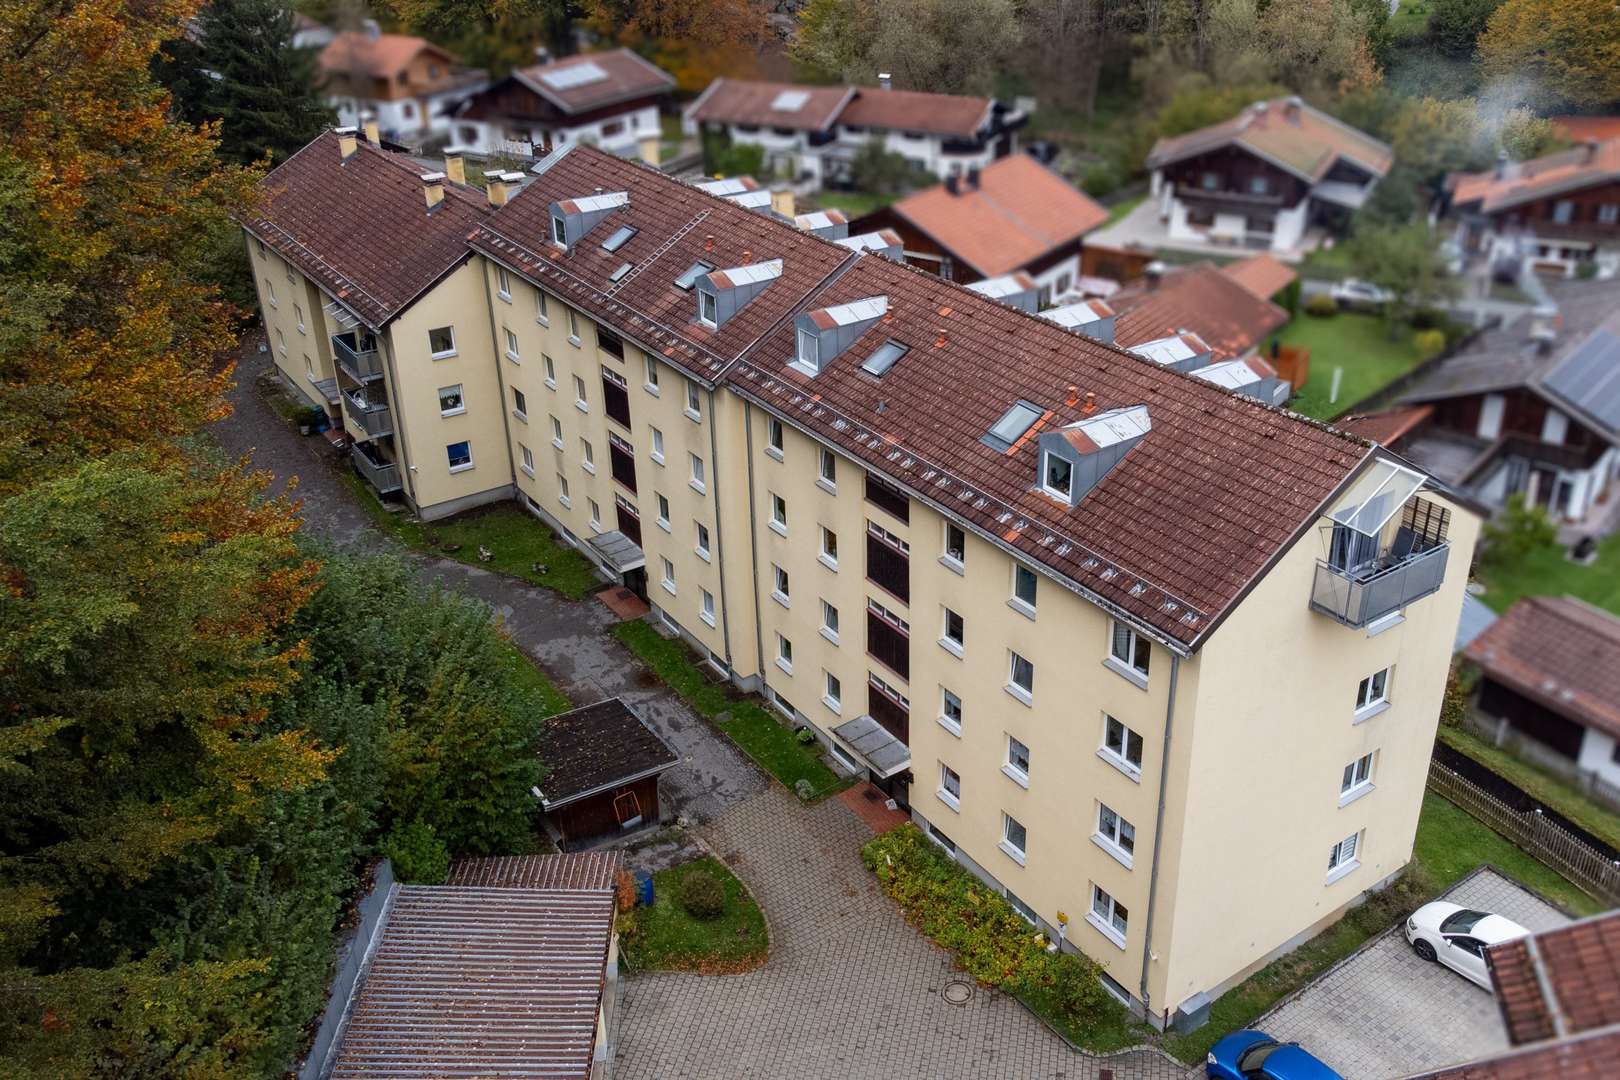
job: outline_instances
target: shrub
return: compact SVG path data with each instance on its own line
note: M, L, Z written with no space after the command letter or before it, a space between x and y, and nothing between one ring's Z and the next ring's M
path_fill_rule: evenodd
M677 898L682 908L694 918L705 921L719 918L725 912L725 889L714 876L704 871L692 871L682 879L679 885Z
M417 822L397 826L382 840L381 851L392 863L396 878L403 883L433 885L443 884L447 878L450 854L431 826Z
M1485 561L1500 564L1511 564L1521 561L1534 551L1554 545L1557 541L1557 528L1541 507L1527 504L1522 492L1509 495L1505 509L1495 520L1486 523L1483 531L1486 542Z
M1445 331L1438 329L1425 329L1416 331L1413 337L1413 343L1421 359L1428 360L1444 351L1447 343Z
M1440 723L1449 726L1456 726L1460 724L1467 713L1470 695L1477 677L1477 670L1470 665L1458 664L1449 672L1443 695L1440 717Z
M1113 193L1122 184L1118 169L1111 162L1099 162L1089 166L1082 177L1081 188L1086 194L1099 198Z
M1326 293L1317 293L1310 296L1306 301L1304 306L1307 314L1317 317L1330 317L1338 313L1338 305L1336 300L1330 295Z
M1586 261L1579 264L1576 269L1576 275L1579 280L1589 280L1596 277L1598 270L1597 264L1593 261Z
M796 731L795 738L802 745L809 745L815 741L815 733L807 726L803 726Z
M1060 952L1051 961L1054 999L1063 1016L1072 1023L1083 1026L1087 1021L1106 1014L1112 1003L1098 977L1098 965L1079 954Z

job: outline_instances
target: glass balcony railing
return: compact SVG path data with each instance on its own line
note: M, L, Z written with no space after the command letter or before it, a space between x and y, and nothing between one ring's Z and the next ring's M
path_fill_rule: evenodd
M355 331L332 336L334 352L338 365L354 380L361 383L383 376L384 372L380 355L372 338L368 334L363 340Z
M1364 627L1436 591L1444 581L1450 544L1442 544L1402 556L1384 556L1356 567L1340 568L1326 561L1318 561L1310 604L1312 608L1351 627Z

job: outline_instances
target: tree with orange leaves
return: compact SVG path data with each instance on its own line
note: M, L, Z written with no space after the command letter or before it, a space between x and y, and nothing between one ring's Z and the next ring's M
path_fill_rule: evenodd
M757 73L757 54L773 37L764 5L757 0L584 0L584 25L599 36L636 49L676 78L678 90L685 93L699 92L718 76L744 77Z

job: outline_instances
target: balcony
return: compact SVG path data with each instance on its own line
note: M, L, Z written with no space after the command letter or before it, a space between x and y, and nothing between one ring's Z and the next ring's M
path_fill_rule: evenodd
M389 462L382 458L368 442L354 443L351 458L357 470L380 495L387 494L401 490L401 481L398 463Z
M381 388L377 387L375 392L369 399L363 391L346 391L343 395L344 410L352 424L372 439L393 434L391 413L381 393Z
M1416 494L1428 481L1423 475L1386 459L1374 461L1356 480L1338 507L1330 512L1324 530L1326 557L1318 560L1310 600L1311 608L1349 627L1363 628L1438 590L1446 577L1450 510Z
M357 382L363 383L373 379L381 378L384 374L381 357L375 346L375 339L368 334L362 336L357 330L336 335L331 338L337 363L344 372Z
M1311 599L1311 608L1354 628L1362 628L1438 590L1445 578L1450 544L1442 542L1438 546L1400 556L1389 554L1357 568L1339 568L1326 561L1318 561Z

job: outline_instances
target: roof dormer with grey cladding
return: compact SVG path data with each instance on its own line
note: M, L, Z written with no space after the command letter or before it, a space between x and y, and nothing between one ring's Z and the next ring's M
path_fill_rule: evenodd
M1176 334L1126 347L1129 352L1167 368L1184 373L1191 373L1205 366L1213 357L1213 350L1197 335L1189 331L1183 330Z
M903 242L898 233L891 229L882 229L877 231L839 238L835 242L851 251L860 252L869 252L897 262L904 262Z
M982 280L965 286L970 290L1027 313L1037 313L1039 305L1039 287L1030 275L1022 271L1015 272ZM1110 338L1112 328L1110 323Z
M835 209L818 211L798 215L793 219L796 227L822 239L838 240L846 238L849 234L849 219L842 211Z
M1100 299L1089 299L1039 312L1041 318L1105 344L1114 344L1117 315L1111 307Z
M732 268L708 271L697 276L694 282L697 304L697 321L702 325L718 329L782 276L784 263L780 258Z
M1280 406L1286 403L1292 392L1291 384L1278 376L1268 363L1256 357L1234 359L1198 368L1191 373L1195 377L1269 405Z
M795 319L796 355L790 366L808 375L815 376L828 364L852 345L868 330L884 318L888 311L889 301L887 296L875 296L840 305L800 313Z
M1038 436L1039 459L1037 484L1041 491L1071 508L1077 506L1152 429L1147 405L1135 405L1097 413Z
M597 193L590 196L556 201L550 204L551 230L552 244L571 251L593 228L616 210L629 206L629 193L622 191L609 193Z

